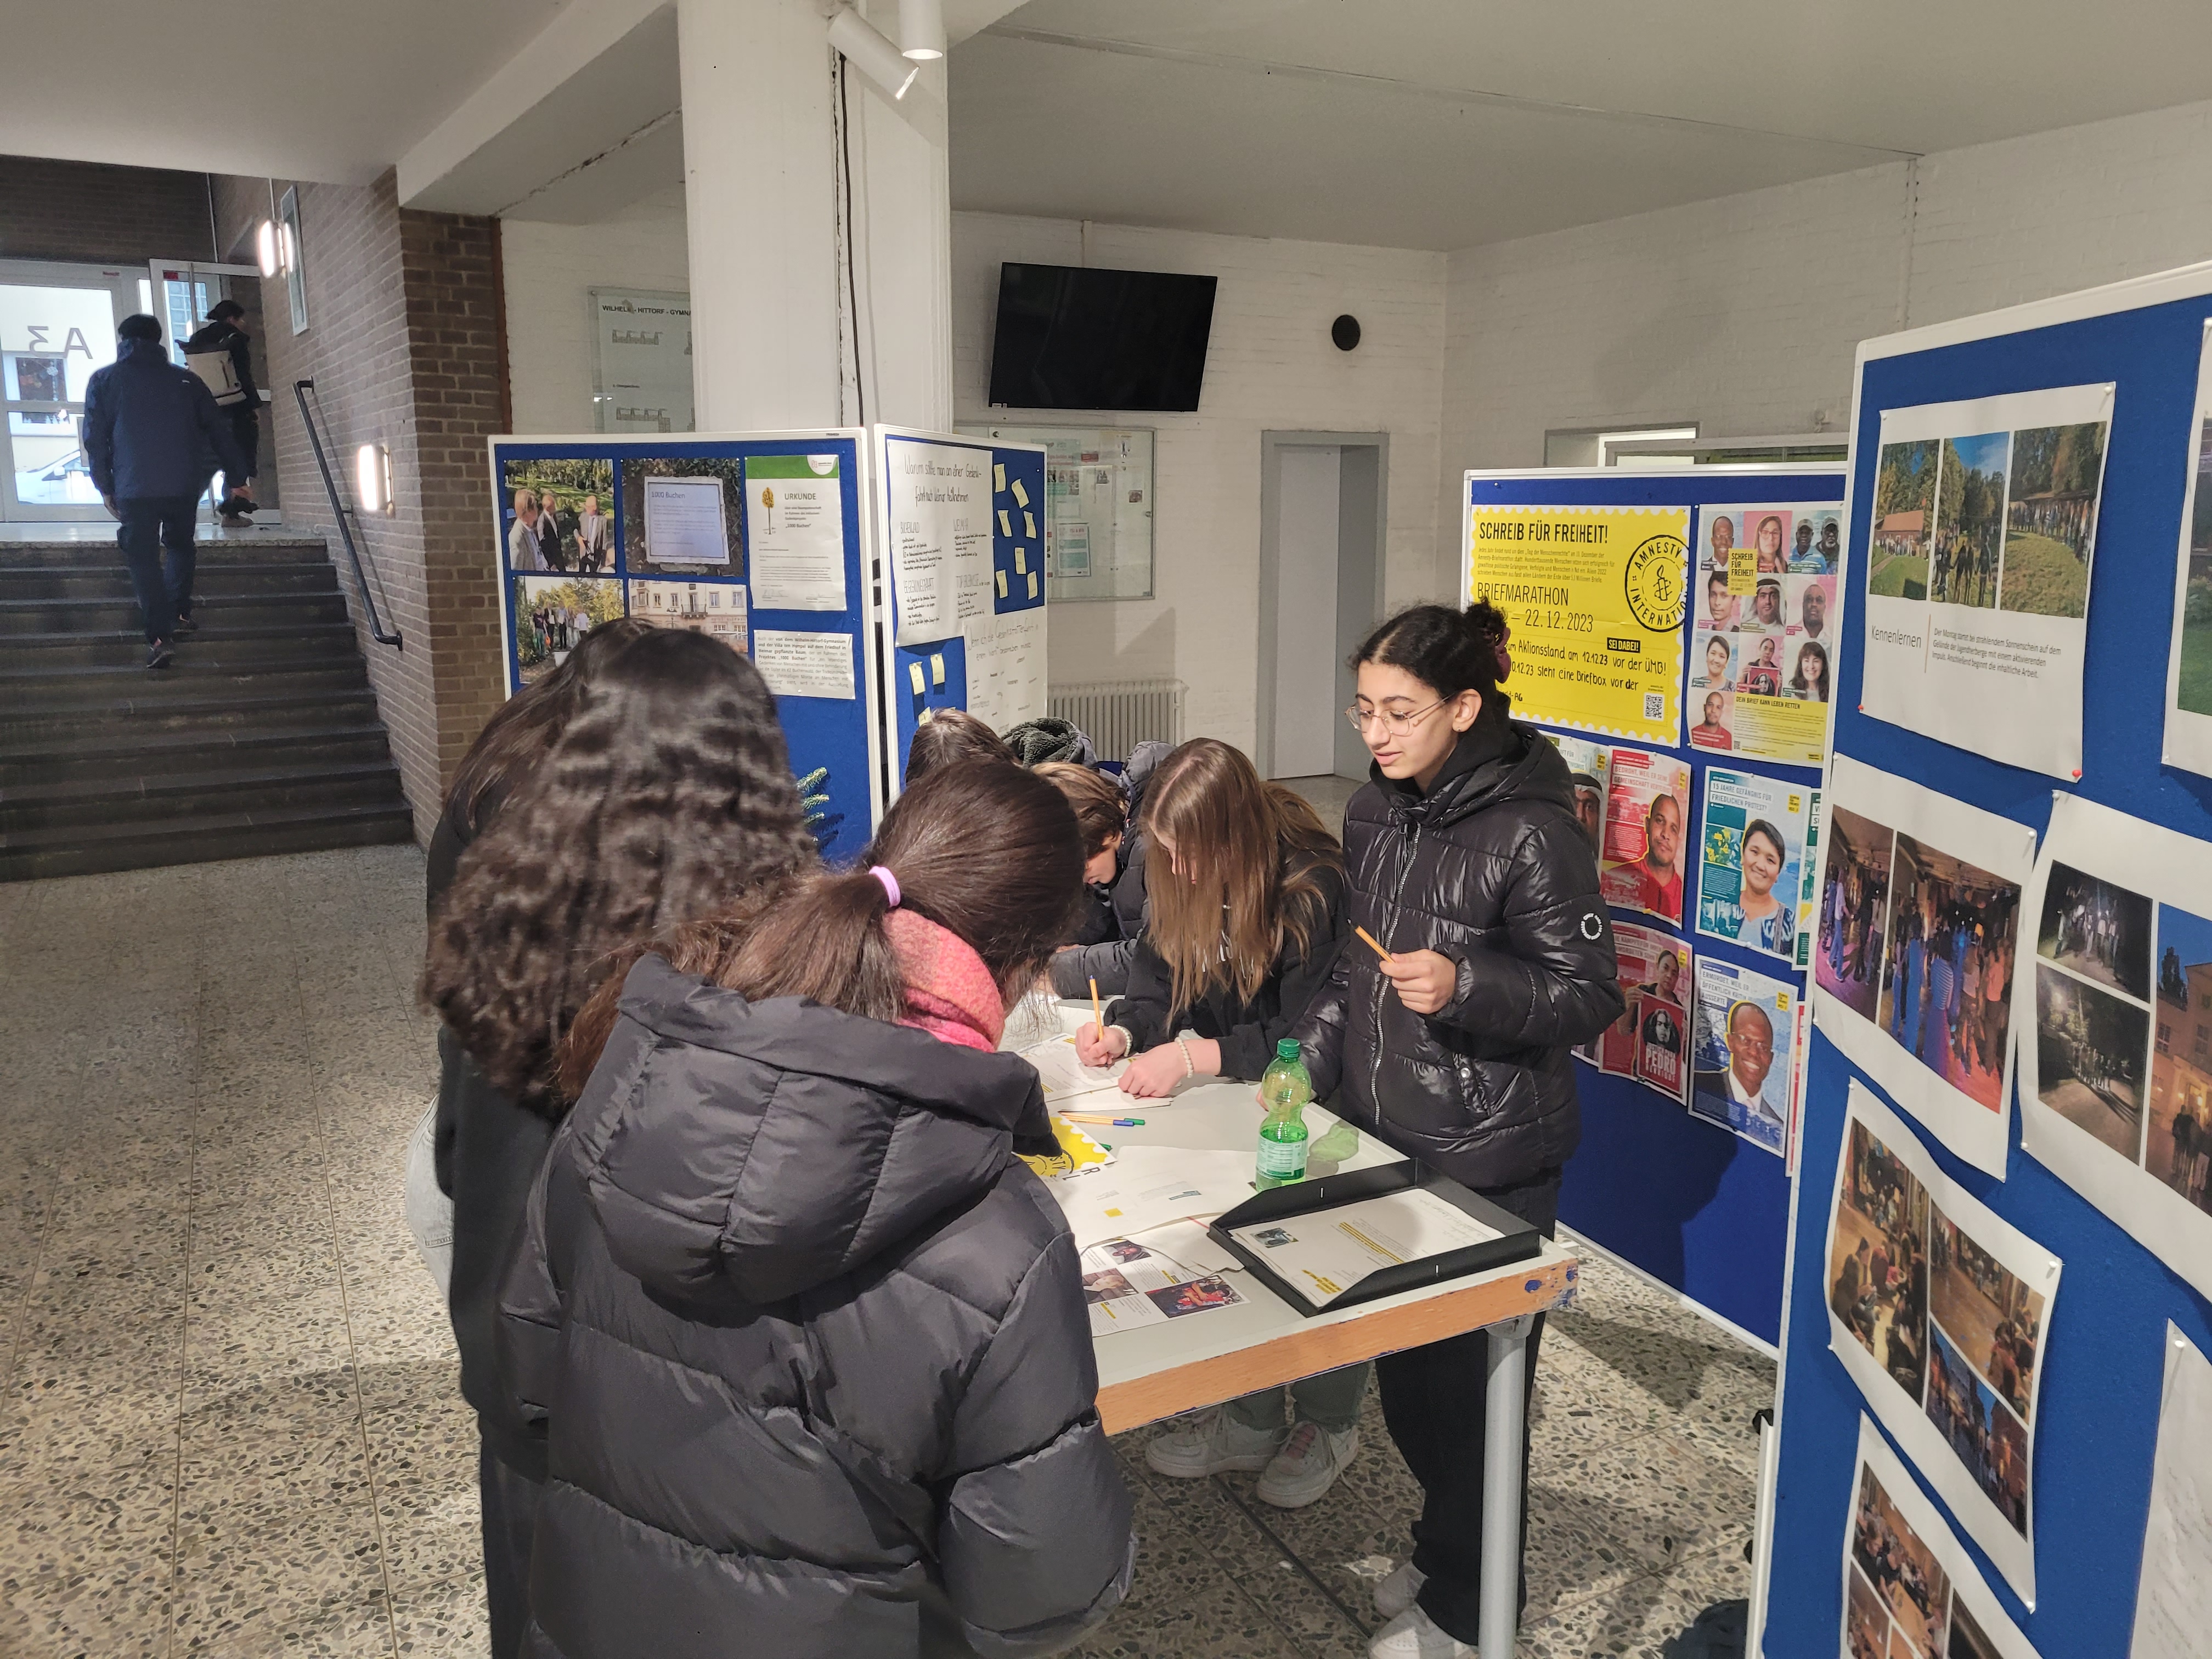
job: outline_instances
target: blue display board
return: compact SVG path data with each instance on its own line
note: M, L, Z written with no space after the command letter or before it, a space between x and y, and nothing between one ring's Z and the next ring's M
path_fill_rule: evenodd
M1771 1346L1779 1337L1790 1184L1783 1159L1687 1111L1638 1082L1577 1064L1583 1130L1580 1149L1567 1166L1560 1205L1561 1222L1750 1336ZM1841 473L1788 467L1738 466L1638 473L1625 469L1564 469L1468 474L1466 506L1687 507L1693 509L1690 540L1692 554L1704 542L1696 509L1707 504L1833 502L1844 495ZM1693 952L1802 986L1805 976L1770 955L1694 933L1694 868L1691 869L1682 928L1675 929L1641 912L1618 911L1618 919L1682 936ZM1816 769L1711 753L1680 742L1666 747L1620 739L1593 738L1664 752L1688 763L1692 775L1689 826L1702 823L1705 769L1712 763L1818 787ZM1684 620L1686 663L1694 614Z
M2117 383L2087 620L2083 773L2075 792L2137 817L2200 838L2212 837L2212 781L2160 765L2169 633L2200 344L2212 302L2212 268L2196 269L1869 343L1862 348L1855 411L1845 609L1833 750L2042 832L2050 815L2053 781L1859 713L1869 523L1882 410L2106 381ZM2157 1429L2165 1325L2171 1319L2199 1348L2212 1348L2212 1307L2071 1188L2020 1149L2017 1112L2003 1180L1974 1170L1914 1129L1944 1172L2065 1264L2049 1318L2032 1462L2037 1604L2032 1614L1945 1510L1990 1587L2045 1659L2119 1659L2128 1652ZM1815 1024L1809 1055L1797 1204L1795 1208L1763 1651L1772 1656L1836 1653L1842 1616L1841 1564L1863 1397L1829 1347L1823 1252L1849 1083L1858 1073Z
M778 695L778 710L811 827L829 859L852 858L865 843L884 805L873 636L875 608L863 537L866 455L863 434L858 430L697 436L596 434L562 438L499 437L490 441L505 672L510 695L552 665L578 636L580 613L593 623L627 615L719 635L750 655L760 632L842 636L850 663L852 696ZM832 610L769 610L754 606L744 497L745 463L768 457L808 464L808 472L835 477L843 562L843 606ZM646 539L642 483L648 476L723 483L722 541L726 562L655 562ZM546 568L547 554L518 538L517 523L548 494L559 503L560 568ZM604 562L595 562L579 507L604 489L599 514L609 520Z
M888 705L890 797L895 799L915 733L926 716L941 708L971 709L1000 731L1043 714L1046 492L1046 453L1042 446L878 426L870 434L875 461L880 568L884 580L884 696ZM981 684L985 665L971 661L969 637L948 621L943 632L900 643L901 543L910 509L901 510L900 484L916 459L953 451L988 455L988 475L981 481L990 547L989 606L994 618L1033 617L1035 692L1021 707L1005 706Z

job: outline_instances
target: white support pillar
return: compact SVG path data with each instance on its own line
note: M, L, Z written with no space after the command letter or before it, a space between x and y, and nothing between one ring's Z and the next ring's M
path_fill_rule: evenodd
M915 111L897 109L856 70L849 73L854 270L849 288L839 263L836 63L822 0L678 0L697 420L701 431L850 425L861 413L845 381L856 363L870 420L943 428L951 420L949 201L943 126L943 68L927 69L916 86ZM877 27L896 33L893 0L876 0ZM842 320L857 294L859 316Z

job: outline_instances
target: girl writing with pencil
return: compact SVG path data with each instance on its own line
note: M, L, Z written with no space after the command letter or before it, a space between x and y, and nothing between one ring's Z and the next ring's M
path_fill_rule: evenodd
M1623 1012L1612 927L1567 765L1539 731L1511 720L1499 682L1510 671L1505 618L1486 601L1462 611L1418 605L1385 622L1354 655L1358 698L1347 713L1375 758L1370 781L1347 804L1345 829L1348 918L1375 942L1349 946L1297 1032L1317 1092L1336 1112L1551 1234L1563 1170L1580 1136L1571 1048L1603 1032ZM1376 1609L1388 1620L1369 1650L1380 1659L1472 1655L1477 1634L1488 1340L1480 1331L1376 1361L1385 1422L1425 1496L1413 1558L1376 1586ZM1542 1321L1525 1346L1533 1375Z

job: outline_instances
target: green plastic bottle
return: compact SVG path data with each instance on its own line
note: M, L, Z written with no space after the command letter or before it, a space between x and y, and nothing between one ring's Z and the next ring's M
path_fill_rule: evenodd
M1260 1128L1256 1166L1256 1184L1261 1190L1303 1181L1306 1172L1310 1133L1302 1112L1315 1093L1295 1040L1285 1037L1278 1042L1276 1058L1267 1066L1259 1089L1267 1112Z

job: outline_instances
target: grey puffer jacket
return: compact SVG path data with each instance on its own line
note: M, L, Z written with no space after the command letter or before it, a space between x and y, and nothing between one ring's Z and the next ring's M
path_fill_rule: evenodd
M1374 774L1347 805L1344 830L1348 917L1394 952L1433 950L1457 963L1456 994L1441 1012L1425 1018L1403 1006L1364 945L1347 945L1297 1033L1318 1095L1395 1147L1477 1190L1520 1184L1564 1164L1579 1142L1579 1111L1570 1050L1609 1026L1623 1012L1613 933L1591 847L1576 817L1570 773L1555 748L1532 727L1501 720L1478 723L1462 738L1426 796Z
M1075 1249L1058 1204L1009 1149L1014 1134L1047 1132L1036 1076L1027 1062L790 999L750 1002L647 956L629 974L613 1036L541 1170L502 1297L502 1366L519 1401L548 1423L549 1474L532 1553L526 1653L544 1659L870 1658L945 1650L1017 1656L1064 1647L1121 1601L1133 1566L1130 1500L1095 1410L1096 1374Z

